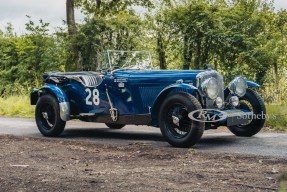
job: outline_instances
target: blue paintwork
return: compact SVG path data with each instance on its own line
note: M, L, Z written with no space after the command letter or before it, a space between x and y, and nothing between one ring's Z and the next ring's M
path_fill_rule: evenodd
M40 88L39 90L43 91L42 92L42 94L48 94L46 93L52 94L56 97L59 103L65 102L69 102L68 98L64 90L61 88L53 84L46 84L46 85ZM38 91L37 89L36 91Z
M106 92L107 88L114 107L118 109L118 115L132 115L151 114L151 125L157 126L157 123L158 110L162 101L170 94L174 92L181 91L190 93L195 96L198 89L195 87L196 83L196 77L198 73L203 72L203 70L125 70L121 70L113 73L107 72L103 75L103 80L101 84L96 87L86 87L76 80L71 79L64 83L56 85L54 84L47 84L39 89L42 90L42 94L54 94L59 102L69 102L71 109L71 115L78 115L82 113L93 113L98 116L110 114L110 107ZM87 105L86 100L88 96L87 88L91 90L92 93L95 88L99 91L99 95L100 101L99 105ZM256 86L258 84L248 81L249 86ZM182 83L177 83L178 80L182 80ZM38 92L37 88L34 92Z
M176 88L179 88L187 90L188 92L193 94L196 91L198 91L198 88L194 86L192 85L194 84L179 83L175 83L177 84L172 84L166 87L160 92L158 96L167 92L169 92Z
M165 70L157 71L139 71L136 70L132 71L120 71L115 73L114 75L116 79L126 78L129 80L126 84L127 92L131 95L133 104L132 103L134 109L128 114L145 114L150 112L150 108L154 106L156 100L160 94L164 89L172 84L176 83L176 81L182 79L185 84L181 84L182 87L186 85L186 87L191 88L187 84L195 84L196 76L198 73L203 72L198 70L194 71L190 70L190 71L185 70L179 71L163 71ZM129 106L129 103L123 101L122 105Z
M259 88L260 86L260 85L256 83L251 81L247 81L246 84L247 82L248 87L253 88Z

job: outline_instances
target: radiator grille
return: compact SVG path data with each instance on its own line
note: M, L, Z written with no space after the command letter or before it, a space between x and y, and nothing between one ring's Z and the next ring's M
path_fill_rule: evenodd
M79 76L79 77L84 85L90 87L95 87L99 85L102 81L102 78L100 76L96 75L81 75L83 76Z

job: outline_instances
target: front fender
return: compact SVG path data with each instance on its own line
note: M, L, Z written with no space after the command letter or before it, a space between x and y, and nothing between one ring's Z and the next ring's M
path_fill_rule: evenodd
M260 85L254 82L250 81L246 81L246 82L248 86L248 87L253 88L259 88L260 86Z
M252 81L246 81L246 83L249 89L250 88L259 88L262 87L258 84ZM228 87L226 87L224 91L224 98L227 98L228 94L229 96L230 91Z
M70 103L68 98L66 94L62 89L55 85L49 84L46 85L42 87L38 90L38 94L41 98L42 95L49 94L53 95L58 101L59 103L60 112L60 116L63 121L67 121L70 120Z
M152 125L157 126L157 122L158 114L159 109L162 103L168 95L174 91L175 92L186 92L191 94L197 97L198 89L192 85L187 84L183 83L175 83L177 84L172 84L163 89L158 95L155 100L152 106L151 113L152 121Z

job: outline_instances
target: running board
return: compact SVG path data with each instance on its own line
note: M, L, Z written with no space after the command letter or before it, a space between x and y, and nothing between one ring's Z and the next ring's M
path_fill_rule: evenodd
M95 113L81 113L78 115L83 116L95 116L97 114Z

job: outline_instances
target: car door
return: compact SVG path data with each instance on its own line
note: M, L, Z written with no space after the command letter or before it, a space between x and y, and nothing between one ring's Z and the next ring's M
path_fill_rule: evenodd
M134 104L135 104L133 96L133 91L130 86L129 76L130 76L129 72L123 71L118 71L112 74L110 72L108 75L109 80L108 87L108 93L110 97L112 103L114 107L118 110L118 114L121 115L132 115L136 114Z

